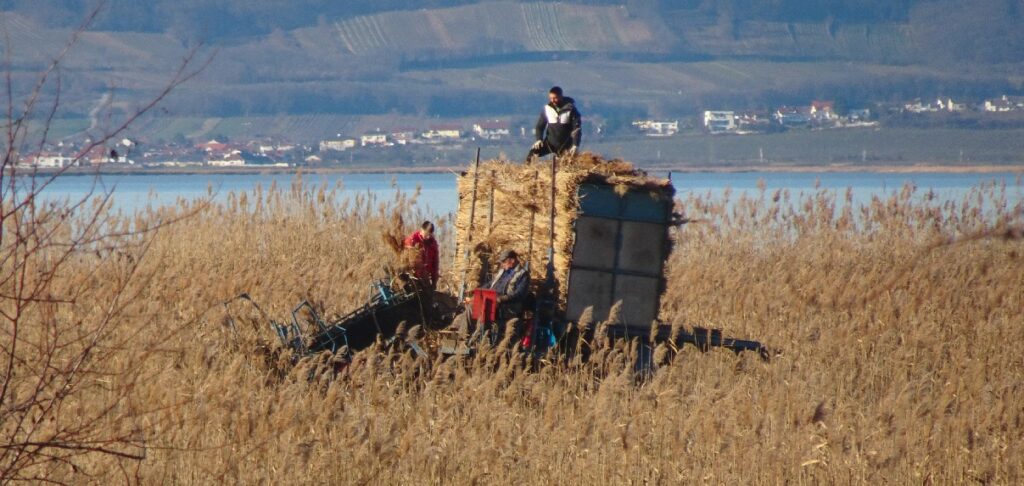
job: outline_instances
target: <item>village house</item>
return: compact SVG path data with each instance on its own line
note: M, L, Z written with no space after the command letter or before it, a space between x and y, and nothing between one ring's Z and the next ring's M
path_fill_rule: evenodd
M211 157L207 159L208 165L216 167L230 167L253 166L276 167L287 167L287 163L281 162L276 162L268 156L240 150L233 150L219 157Z
M997 99L993 100L989 99L984 101L984 111L989 112L1007 112L1014 111L1016 107L1006 99Z
M373 146L383 146L388 144L388 138L386 134L369 134L367 135L362 135L360 138L360 144L362 147Z
M115 149L108 149L103 146L95 146L82 157L82 159L87 161L90 166L99 166L107 164L122 163L128 163L123 161L124 157L119 154Z
M192 157L190 158L174 158L165 160L155 161L148 164L153 166L172 167L200 167L204 165L204 160Z
M944 99L940 98L937 101L936 105L940 111L957 112L961 112L966 111L967 105L963 103L955 103L952 98L948 98Z
M237 167L245 165L245 160L242 156L240 150L234 150L230 152L219 156L208 157L207 160L208 165L215 167Z
M816 100L811 103L809 110L811 120L819 122L833 121L838 119L838 116L835 112L834 105L834 101L822 101Z
M135 164L135 161L130 158L127 151L123 152L119 152L115 149L111 149L109 153L109 159L111 163L133 165Z
M770 117L766 111L747 111L745 112L737 113L734 118L738 131L749 131L766 129L770 124Z
M207 142L198 144L194 147L208 153L225 153L229 151L231 147L227 144L213 139Z
M461 127L457 125L439 125L430 127L430 129L422 134L422 138L429 140L457 140L461 138L462 134Z
M1009 112L1019 110L1024 110L1024 97L1019 97L1013 96L1003 95L997 99L987 99L984 103L983 110L989 112Z
M928 103L923 102L919 97L911 102L904 105L904 110L908 112L915 113L923 113L936 112L940 109L935 105Z
M294 144L285 144L259 144L257 147L257 153L264 155L281 155L296 149Z
M322 140L319 144L319 152L336 151L343 151L357 147L357 141L354 139L335 139L333 140Z
M932 113L941 111L954 112L962 112L967 110L967 105L964 103L956 103L952 98L946 97L940 97L933 103L925 103L920 99L916 99L912 102L904 104L904 110L908 112L920 114L923 113Z
M54 152L48 152L44 151L30 156L23 159L18 163L19 166L39 168L63 168L75 165L78 165L76 159L72 156Z
M413 142L416 137L416 130L411 128L400 128L392 131L390 137L393 142L398 145L406 145Z
M652 137L666 137L674 135L679 132L679 124L678 120L672 121L642 120L632 122L632 125L638 129L647 136Z
M151 148L146 150L141 157L141 164L147 166L187 166L202 165L208 153L196 149L193 147L180 147L168 145L167 146Z
M510 135L510 128L508 122L496 120L491 121L485 121L474 124L472 128L473 132L479 137L486 140L500 140L506 138Z
M157 167L192 167L205 165L205 157L195 152L174 151L166 150L160 151L148 152L144 154L142 163L144 166Z
M848 119L853 122L862 122L870 120L871 116L871 110L866 108L861 109L853 109L849 111L848 115Z
M703 118L703 124L706 130L711 133L723 133L732 132L737 129L735 111L704 111Z
M809 125L812 119L810 111L810 107L795 107L781 106L774 112L773 117L779 124L788 127Z

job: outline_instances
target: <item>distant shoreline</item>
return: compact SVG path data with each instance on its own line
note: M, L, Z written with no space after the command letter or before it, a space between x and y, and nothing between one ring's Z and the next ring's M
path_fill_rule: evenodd
M706 173L746 173L755 172L778 173L848 173L861 172L910 174L919 173L969 174L974 173L1024 173L1024 164L1006 164L951 165L928 163L910 165L886 164L871 165L857 164L806 165L794 164L707 166L672 165L640 167L649 172ZM431 166L427 167L364 167L358 168L336 167L305 168L281 167L197 168L193 167L177 168L146 168L124 167L76 168L67 171L62 175L75 176L104 175L258 175L281 174L426 174L461 173L467 166ZM55 170L39 169L37 175L53 174ZM30 175L30 170L20 168L19 175Z
M705 167L695 166L651 168L645 170L652 171L669 171L683 173L743 173L756 172L779 173L853 173L857 172L906 174L923 173L968 174L1002 173L1006 172L1024 174L1024 165L952 165L930 164L916 164L914 165L840 165L816 166L794 165L776 165L766 166L760 165L721 167Z

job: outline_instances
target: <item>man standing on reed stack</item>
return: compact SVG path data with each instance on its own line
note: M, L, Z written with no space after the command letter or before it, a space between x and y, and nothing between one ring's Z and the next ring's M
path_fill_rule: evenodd
M548 95L549 102L544 108L538 120L535 129L536 139L527 157L527 163L531 163L534 158L541 157L551 154L572 156L576 154L581 140L581 116L575 105L575 99L564 96L562 88L555 86L550 89Z
M424 221L419 229L404 240L404 247L417 250L414 266L414 274L423 284L428 285L431 290L436 289L439 273L439 254L437 242L434 236L435 226L429 221Z

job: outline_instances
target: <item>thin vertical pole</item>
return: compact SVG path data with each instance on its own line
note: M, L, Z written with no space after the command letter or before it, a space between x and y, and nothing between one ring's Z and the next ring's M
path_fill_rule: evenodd
M554 321L557 306L554 257L555 222L556 212L555 208L557 192L556 180L557 176L557 155L552 158L551 173L551 181L550 206L548 259L546 271L545 298L549 300L549 313L546 317L548 330L553 333L552 325ZM535 348L539 343L539 325L543 317L539 307L543 299L538 299L538 311L535 317L537 323L534 327L534 334L531 340ZM545 349L548 343L544 343Z
M557 155L552 158L551 173L551 187L550 210L549 244L549 256L553 256L555 231L554 226L556 211L555 207L556 199L556 187L557 165ZM549 266L553 267L553 257L549 261Z
M488 228L488 233L491 233L493 230L494 212L494 203L496 180L496 171L492 169L490 173L491 179L491 183L489 201Z
M470 252L474 230L475 212L479 174L480 154L480 148L477 147L474 169L473 187L472 191L470 211L470 219L466 237L466 246L464 250L464 254L463 269L460 286L459 299L460 304L464 299L467 285L466 283L470 258Z

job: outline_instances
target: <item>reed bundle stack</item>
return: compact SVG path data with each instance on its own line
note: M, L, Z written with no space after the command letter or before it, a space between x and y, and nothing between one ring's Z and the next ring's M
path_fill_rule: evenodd
M578 234L576 224L581 212L581 185L609 187L619 196L636 192L657 201L671 203L674 193L670 180L652 177L623 160L606 160L587 152L575 157L558 159L552 184L552 161L539 161L528 165L502 160L485 161L463 173L458 179L459 208L456 219L457 243L454 277L458 279L467 274L467 287L471 289L488 281L497 270L497 257L502 250L511 249L517 252L523 262L528 264L535 287L545 280L549 246L553 246L554 273L558 286L559 303L564 307ZM555 208L553 219L551 213L552 200Z

